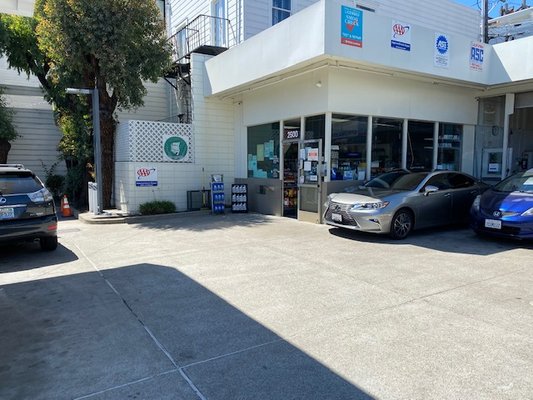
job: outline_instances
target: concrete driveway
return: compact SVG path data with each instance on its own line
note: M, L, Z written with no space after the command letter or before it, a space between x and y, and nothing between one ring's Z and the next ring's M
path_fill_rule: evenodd
M0 246L0 399L367 399L533 399L533 244L478 239L469 229L448 229L415 233L405 241L395 242L385 237L342 232L336 228L253 214L216 216L204 215L171 217L132 224L90 225L74 220L60 222L60 247L53 253L41 253L37 245Z

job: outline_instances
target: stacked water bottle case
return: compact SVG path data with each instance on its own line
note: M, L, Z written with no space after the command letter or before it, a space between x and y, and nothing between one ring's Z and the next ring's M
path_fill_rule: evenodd
M220 182L212 182L211 184L212 208L212 212L216 214L217 213L224 213L224 203L225 205L224 198L224 183Z
M247 184L233 184L231 192L232 192L232 212L248 212L248 195Z

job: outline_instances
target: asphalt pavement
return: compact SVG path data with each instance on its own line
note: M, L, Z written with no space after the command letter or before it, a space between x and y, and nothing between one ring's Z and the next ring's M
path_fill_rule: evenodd
M60 247L54 252L41 252L37 244L0 246L0 399L182 399L187 400L246 399L533 399L533 243L478 239L469 229L458 227L418 232L401 242L382 236L345 232L340 229L256 214L214 215L199 213L150 218L125 219L119 224L88 224L76 219L61 220L59 226Z

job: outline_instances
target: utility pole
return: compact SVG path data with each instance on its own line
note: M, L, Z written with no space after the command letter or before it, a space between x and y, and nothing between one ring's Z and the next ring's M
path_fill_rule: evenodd
M488 33L488 0L483 0L482 15L482 39L484 43L488 43L489 42Z

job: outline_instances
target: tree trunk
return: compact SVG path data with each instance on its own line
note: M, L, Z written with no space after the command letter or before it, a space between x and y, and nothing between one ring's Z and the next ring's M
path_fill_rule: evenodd
M114 177L114 139L116 126L116 122L112 113L106 112L102 110L101 115L100 127L101 127L102 173L102 182L103 190L102 194L103 198L103 208L111 208L111 199Z
M6 140L4 139L0 139L0 164L6 164L7 162L8 154L11 148L11 144Z

